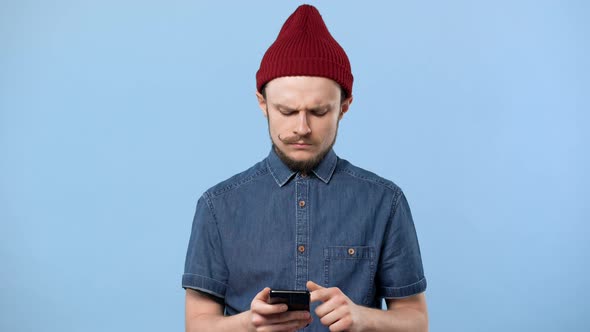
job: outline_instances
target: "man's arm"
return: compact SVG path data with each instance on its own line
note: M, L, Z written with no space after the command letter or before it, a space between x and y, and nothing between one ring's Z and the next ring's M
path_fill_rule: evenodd
M311 322L311 318L308 312L300 311L291 311L287 312L287 305L283 304L278 304L272 305L267 303L270 289L266 288L258 293L251 303L251 310L246 311L233 316L224 316L223 309L223 305L217 302L209 297L191 289L186 289L185 315L186 332L199 331L288 331L294 331L303 327Z
M387 314L384 318L389 321L389 325L385 322L382 324L386 326L391 326L390 329L385 329L391 331L428 331L428 315L425 293L422 293L401 299L386 299L388 311L378 310ZM375 328L374 330L377 331L384 330Z
M428 319L426 301L424 293L401 299L386 299L388 311L356 305L337 287L324 288L310 281L307 285L311 292L311 302L319 301L323 302L315 311L324 326L329 326L331 331L421 331L428 331Z
M224 317L222 305L209 297L191 289L186 289L185 306L185 328L186 332L199 331L246 331L247 318L245 312L238 315L228 317Z

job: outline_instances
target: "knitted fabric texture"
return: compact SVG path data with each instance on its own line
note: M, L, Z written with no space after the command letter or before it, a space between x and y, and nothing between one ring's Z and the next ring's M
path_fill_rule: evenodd
M328 30L318 10L310 5L301 5L286 21L280 31L277 38L264 55L259 69L256 75L257 89L260 93L264 85L275 78L287 76L316 76L328 78L337 82L346 92L349 97L352 93L353 77L349 60L344 50L332 36Z

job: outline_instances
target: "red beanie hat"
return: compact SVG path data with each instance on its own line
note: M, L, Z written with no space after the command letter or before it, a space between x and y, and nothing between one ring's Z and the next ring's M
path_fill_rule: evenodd
M260 67L256 75L257 90L261 92L263 85L276 78L286 76L316 76L329 78L337 82L346 92L349 97L352 93L353 77L349 60L344 50L330 34L318 10L310 5L301 5L285 22L276 40L266 52L262 59Z

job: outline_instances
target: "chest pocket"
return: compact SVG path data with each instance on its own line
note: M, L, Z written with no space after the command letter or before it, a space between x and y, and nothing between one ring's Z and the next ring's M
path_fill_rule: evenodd
M364 305L372 305L375 294L374 280L375 274L375 248L368 246L331 246L324 248L324 256L325 260L324 273L324 286L329 287L339 287L354 303Z

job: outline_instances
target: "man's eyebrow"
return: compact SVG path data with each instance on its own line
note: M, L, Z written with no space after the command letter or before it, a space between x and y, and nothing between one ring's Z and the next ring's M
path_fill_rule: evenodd
M288 111L299 111L296 109L294 109L281 104L275 103L272 104L274 108L280 109Z
M298 109L289 107L281 104L275 103L272 104L275 108L291 112L296 112L300 110ZM329 104L321 104L323 105L318 105L314 107L306 109L306 110L311 111L316 111L321 110L328 109L332 106Z

